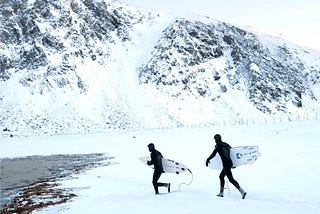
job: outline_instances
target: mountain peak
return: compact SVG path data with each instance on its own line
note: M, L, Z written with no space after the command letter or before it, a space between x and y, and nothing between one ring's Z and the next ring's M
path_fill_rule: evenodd
M138 10L115 1L79 0L61 1L17 1L5 0L0 3L0 19L4 26L0 33L0 45L2 49L0 56L0 92L1 120L0 126L4 134L41 133L53 134L58 133L93 132L109 129L132 129L208 125L224 120L235 120L240 118L261 120L267 118L291 118L300 115L318 113L320 58L307 50L267 35L257 34L226 23L204 17L177 17L173 15Z

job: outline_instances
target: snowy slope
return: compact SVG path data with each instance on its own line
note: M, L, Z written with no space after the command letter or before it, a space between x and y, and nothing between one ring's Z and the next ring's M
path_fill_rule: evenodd
M0 33L0 134L6 136L47 135L103 132L109 129L121 129L134 130L191 126L205 126L217 124L258 123L312 119L317 119L320 112L320 90L319 84L320 57L319 53L309 51L277 38L253 33L223 22L206 17L192 16L178 17L174 14L170 14L153 11L142 11L117 1L83 0L43 1L5 0L0 2L0 19L4 26Z
M155 116L159 107L153 107L139 87L135 71L135 67L144 56L146 51L151 48L164 27L173 20L171 16L161 16L156 13L140 12L133 8L127 7L122 8L122 4L96 1L66 1L63 5L53 1L46 2L36 1L26 8L23 1L16 15L8 6L3 6L12 15L8 21L13 20L15 16L19 17L23 14L29 21L21 36L26 41L24 46L9 41L7 45L3 43L11 38L5 33L1 41L7 51L1 53L1 58L9 67L16 63L18 67L5 69L0 73L2 81L0 82L1 130L9 130L4 134L23 135L30 133L46 133L50 129L49 133L78 133L95 132L111 128L127 128L158 127L157 118L144 118L144 111L151 111ZM37 11L31 8L41 8L49 12L39 17ZM28 32L26 28L37 29L40 35ZM15 2L8 1L9 6ZM20 52L25 52L20 55L15 55Z
M71 154L103 152L115 157L114 161L119 164L94 169L61 182L62 187L71 188L78 196L68 203L49 207L33 213L68 213L72 214L87 213L132 213L136 214L159 213L239 213L284 214L317 213L320 208L320 190L318 167L320 148L317 141L320 137L319 131L320 125L318 121L300 123L284 123L276 125L244 126L220 126L212 128L184 128L165 130L156 130L129 132L112 132L107 134L47 137L35 137L16 139L1 139L0 157L12 157L32 155ZM220 133L225 141L233 146L246 145L258 145L262 155L254 164L242 166L233 170L234 176L248 193L247 198L242 200L239 192L229 183L230 193L226 190L225 198L215 197L219 190L218 171L208 169L204 165L204 161L211 153L214 146L213 137L215 133ZM151 182L152 176L152 170L140 162L138 158L149 154L147 146L150 141L154 143L164 156L184 163L193 171L194 179L190 186L182 185L180 191L165 195L154 196ZM191 178L189 174L163 174L160 180L172 182L172 191L177 190L180 182L189 182ZM166 188L159 191L165 192Z

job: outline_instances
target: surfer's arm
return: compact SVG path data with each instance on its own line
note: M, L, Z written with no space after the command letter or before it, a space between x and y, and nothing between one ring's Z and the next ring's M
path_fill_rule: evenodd
M211 155L207 158L206 162L206 166L208 166L208 163L209 165L211 158L212 160L213 156L214 158L217 152L217 149L214 149Z
M153 154L150 155L150 160L147 161L147 165L153 165L155 163Z
M147 161L147 165L153 165L154 163L152 159Z

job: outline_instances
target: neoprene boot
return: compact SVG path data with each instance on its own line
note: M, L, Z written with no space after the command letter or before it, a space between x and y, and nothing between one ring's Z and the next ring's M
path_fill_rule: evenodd
M225 196L223 195L224 193L224 187L220 187L220 191L218 195L216 196L221 197Z
M154 186L155 194L158 195L159 193L158 187L156 186Z
M242 196L242 199L245 199L247 193L240 187L239 190Z

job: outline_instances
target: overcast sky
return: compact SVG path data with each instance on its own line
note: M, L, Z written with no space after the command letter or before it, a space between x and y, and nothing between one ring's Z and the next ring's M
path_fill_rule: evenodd
M174 12L180 14L188 13L208 16L242 27L249 26L256 30L274 35L279 35L300 45L320 50L320 0L157 0L119 0L128 3L144 9L148 9Z

